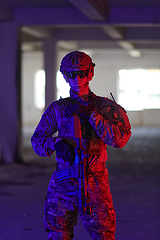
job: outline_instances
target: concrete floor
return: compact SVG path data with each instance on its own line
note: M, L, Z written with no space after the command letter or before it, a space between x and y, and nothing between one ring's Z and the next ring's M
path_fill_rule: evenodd
M108 146L108 153L109 157L107 162L107 166L109 173L110 186L116 211L117 221L116 240L160 240L160 128L133 128L133 134L127 145L122 149L115 149ZM0 165L0 240L46 240L46 234L43 225L43 204L47 189L47 186L51 175L55 168L55 164L54 155L50 158L45 158L37 157L28 145L24 150L24 154L25 164ZM76 227L74 240L91 239L89 234L84 230L80 218Z

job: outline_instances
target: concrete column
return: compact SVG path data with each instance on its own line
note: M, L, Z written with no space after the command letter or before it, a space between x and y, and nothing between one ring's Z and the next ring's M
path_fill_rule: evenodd
M1 161L7 163L11 163L17 160L18 156L18 132L19 127L18 110L18 80L19 82L18 75L18 45L18 34L16 23L6 22L4 23L0 23L0 151L0 155Z
M44 67L46 74L46 80L45 97L45 108L47 108L51 102L52 102L57 99L56 98L57 91L56 86L56 82L57 64L57 45L56 40L51 38L52 39L48 39L44 40Z

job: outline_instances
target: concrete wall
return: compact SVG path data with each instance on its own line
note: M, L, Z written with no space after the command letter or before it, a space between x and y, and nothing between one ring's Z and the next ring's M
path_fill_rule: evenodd
M118 70L125 68L160 68L159 61L160 63L160 55L155 53L144 54L139 58L134 58L130 56L126 53L117 52L113 53L113 52L98 51L94 52L92 51L88 51L93 60L96 64L95 71L95 75L93 79L90 83L91 90L98 95L103 96L110 97L110 93L111 91L118 102L118 91L119 93L118 84ZM36 126L43 111L39 110L34 107L34 97L33 93L34 87L34 75L36 70L43 69L43 54L40 52L33 53L23 53L22 71L23 75L22 93L23 99L22 107L23 119L23 125L29 125ZM130 119L132 126L160 126L160 109L151 110L137 111L128 111L128 115ZM67 52L60 52L58 55L58 67L62 58Z

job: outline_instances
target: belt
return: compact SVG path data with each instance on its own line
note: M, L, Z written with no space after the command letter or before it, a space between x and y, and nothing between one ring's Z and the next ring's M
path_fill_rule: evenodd
M73 165L70 167L63 165L57 162L56 169L56 175L58 179L58 181L60 181L71 178L75 178L79 177L77 175L78 173L75 168L75 165ZM87 170L87 175L94 174L94 173L101 172L105 170L105 162L101 162L101 163L89 166L87 166L86 172Z

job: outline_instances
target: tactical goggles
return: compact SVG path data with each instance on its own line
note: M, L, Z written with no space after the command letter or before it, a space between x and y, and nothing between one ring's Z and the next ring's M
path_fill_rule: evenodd
M87 70L81 70L77 71L73 71L69 72L65 71L65 75L69 78L71 79L75 79L77 75L81 78L83 78L87 76L89 71Z

